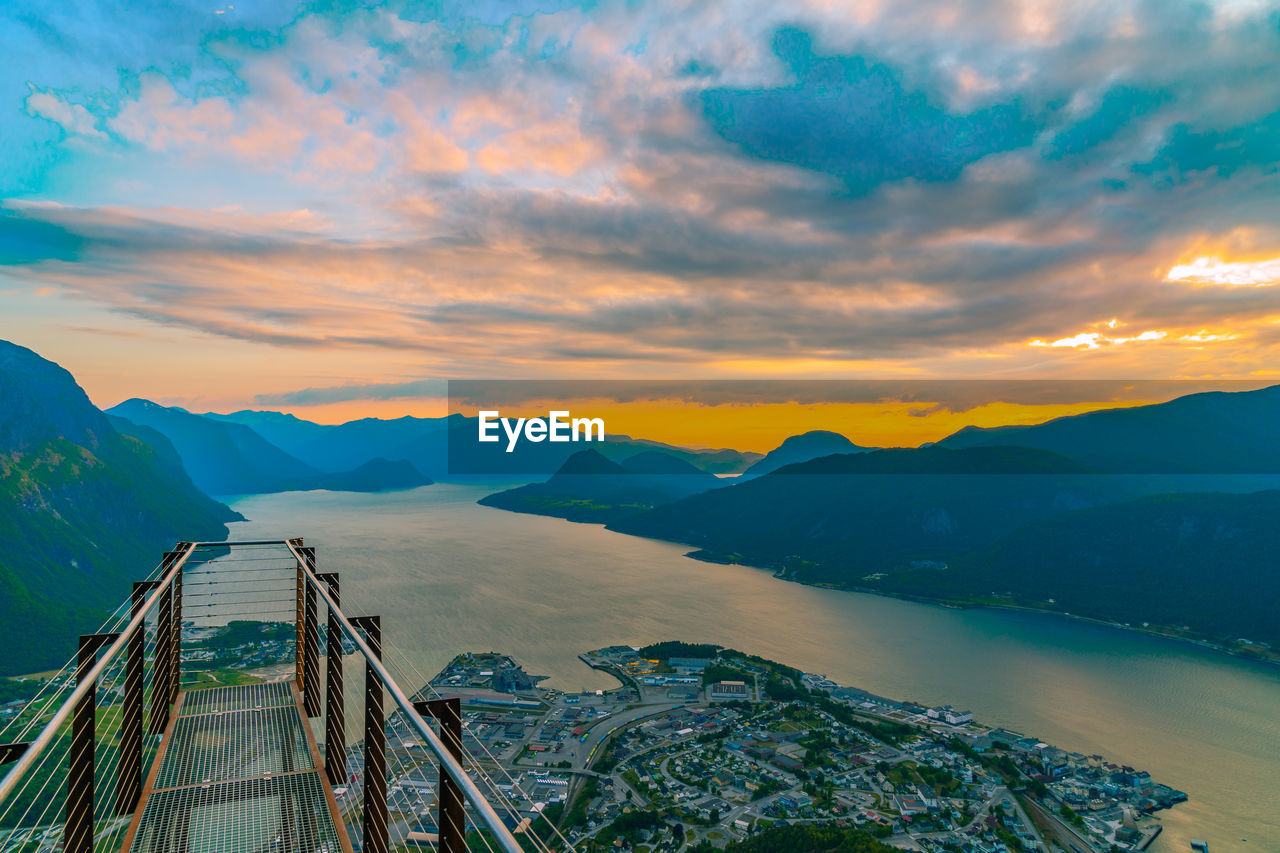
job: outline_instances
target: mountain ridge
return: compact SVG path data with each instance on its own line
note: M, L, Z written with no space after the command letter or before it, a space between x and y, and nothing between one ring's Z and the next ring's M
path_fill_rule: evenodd
M74 651L74 637L99 623L128 593L130 582L144 577L160 556L180 539L222 540L228 533L226 523L243 517L197 490L173 450L115 430L110 419L93 405L68 371L24 347L0 340L0 539L6 543L0 554L0 622L12 628L0 673L14 674L62 665Z
M1280 385L1255 390L1234 392L1215 391L1190 394L1163 403L1101 410L1056 418L1040 424L983 428L967 426L934 444L952 449L996 445L1033 447L1061 454L1097 470L1115 473L1280 473L1280 442L1274 441L1275 423L1280 422Z
M720 487L725 481L698 469L686 460L656 450L643 452L616 462L593 448L576 452L545 482L533 483L485 496L478 501L483 505L518 512L552 516L585 523L604 523L693 494Z
M373 457L348 470L323 471L282 450L249 426L239 422L195 414L179 407L167 407L141 398L133 398L108 409L108 413L143 428L162 434L173 444L195 483L208 493L229 495L317 489L371 491L429 485L432 481L408 461ZM299 425L311 423L294 418Z
M864 447L856 444L842 434L827 430L812 430L786 438L777 448L771 451L741 474L740 479L749 479L770 473L786 466L836 454L846 454L866 452L876 449Z

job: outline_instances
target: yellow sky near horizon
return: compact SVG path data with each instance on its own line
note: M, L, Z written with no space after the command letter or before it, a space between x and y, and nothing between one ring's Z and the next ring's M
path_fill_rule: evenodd
M963 411L951 411L931 402L825 403L814 404L776 403L703 406L675 400L647 400L623 403L599 400L542 401L501 409L503 417L546 417L550 409L571 411L573 417L603 417L607 432L695 448L724 448L767 453L788 437L816 429L841 433L860 446L913 446L941 439L968 425L986 427L1039 423L1059 417L1101 409L1143 405L1161 401L1145 399L1128 401L1107 401L1028 405L996 401ZM461 413L474 416L478 407L463 408Z

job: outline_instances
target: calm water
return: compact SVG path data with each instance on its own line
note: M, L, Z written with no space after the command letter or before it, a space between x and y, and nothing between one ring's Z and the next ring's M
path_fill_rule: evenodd
M577 661L579 652L617 642L635 645L663 639L716 642L795 665L894 698L970 707L979 720L1034 734L1058 746L1148 769L1157 780L1190 793L1190 802L1162 815L1165 832L1153 851L1188 851L1188 838L1206 838L1215 853L1223 851L1280 851L1280 668L1251 664L1185 644L1047 615L939 608L868 595L816 589L774 579L767 571L690 561L681 546L625 536L594 526L479 507L473 502L492 488L438 485L408 492L368 495L318 492L250 497L234 503L251 521L233 526L232 538L303 536L318 549L320 568L342 572L344 610L380 614L399 669L433 674L460 650L496 650L512 653L531 672L552 676L547 684L567 689L611 687L614 682Z

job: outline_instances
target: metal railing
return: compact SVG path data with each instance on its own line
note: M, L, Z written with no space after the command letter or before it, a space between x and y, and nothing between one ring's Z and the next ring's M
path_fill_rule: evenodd
M349 616L341 610L338 574L316 572L315 550L299 539L220 542L183 542L165 554L156 579L134 583L127 622L113 632L82 635L75 667L76 686L31 741L0 745L0 760L15 762L0 780L0 807L4 806L35 767L45 772L47 762L59 757L49 750L71 720L62 847L68 853L92 853L94 848L95 750L96 701L99 679L125 655L119 730L119 756L111 798L111 815L132 815L143 794L142 754L145 734L163 734L178 696L182 671L183 571L198 549L231 549L248 546L284 546L296 563L294 666L306 716L325 718L324 772L332 787L345 784L347 755L343 681L344 641L365 661L362 850L383 853L389 849L386 756L386 695L433 755L439 771L437 828L440 853L463 853L466 849L466 807L474 811L476 827L488 832L485 842L509 853L521 853L523 848L463 764L461 712L457 698L412 702L382 660L382 624L377 616ZM148 619L151 614L155 629L150 671L150 718L144 732L144 677ZM321 603L327 611L326 673L321 679L318 614ZM437 719L442 733L438 734L426 720Z
M284 542L298 560L304 585L301 597L307 599L307 590L313 590L329 608L331 626L335 623L365 659L369 678L386 689L406 719L426 742L440 764L442 780L447 776L476 811L486 828L493 833L501 848L509 853L521 853L522 848L490 803L467 773L456 756L423 719L423 702L414 705L382 662L380 625L366 620L377 617L355 617L361 628L375 640L371 643L342 611L336 599L314 571L314 549L304 549L301 539ZM316 607L303 602L304 623L310 618L310 627L304 624L304 636L309 638L315 635ZM306 648L302 655L303 668L318 671L318 660L309 639L305 639ZM445 829L455 824L447 817L447 798L440 796L442 850L446 850ZM366 725L366 737L385 738L382 726ZM308 679L304 676L304 685L318 681L318 675ZM331 627L328 640L331 645L336 642ZM372 698L366 690L366 709ZM366 816L366 840L368 831L368 816ZM385 794L380 800L385 808ZM335 719L341 715L340 711L334 714ZM370 746L366 739L366 752Z
M98 681L122 650L129 648L129 668L135 670L142 665L140 643L148 612L158 607L157 633L172 636L174 647L166 652L164 661L157 653L155 664L160 677L153 686L152 720L167 719L167 709L178 689L176 633L180 628L180 596L182 569L196 547L196 543L178 543L174 551L165 554L159 580L135 583L130 622L117 633L81 635L76 674L77 686L31 742L13 745L22 753L0 782L0 804L5 801L58 735L63 725L78 711L83 721L85 708L91 709ZM126 706L130 726L135 714L140 728L142 692L139 680L136 695L137 708ZM90 655L107 642L111 643L94 663L86 665ZM149 587L152 593L140 601L140 591ZM122 737L133 737L133 731L122 731ZM131 705L136 696L128 695L127 702ZM73 750L72 759L82 757ZM172 607L176 596L179 608Z

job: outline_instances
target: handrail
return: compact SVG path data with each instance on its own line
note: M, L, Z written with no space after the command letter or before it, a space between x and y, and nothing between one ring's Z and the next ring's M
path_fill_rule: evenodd
M146 615L158 601L172 581L182 570L189 557L200 544L188 542L178 558L171 565L168 571L160 580L156 588L107 650L85 676L79 679L75 689L45 726L23 754L0 782L0 802L4 801L12 792L22 777L31 767L56 736L58 730L90 691L96 689L98 680L114 658L128 643L133 634L145 624Z
M297 549L296 540L285 540L285 544L297 560L305 579L319 594L336 617L337 622L375 672L410 723L426 741L438 760L442 769L459 785L468 801L474 806L485 824L493 833L500 846L508 853L523 853L523 849L457 759L448 751L439 737L419 715L394 678L328 593L327 586L316 577L308 562Z
M385 687L410 724L418 731L434 754L442 769L457 784L505 853L523 853L523 849L461 764L449 751L439 737L420 716L393 676L339 607L298 549L301 539L209 542L183 542L175 548L176 557L158 581L154 589L116 638L86 674L21 756L0 781L0 803L4 802L54 739L73 711L96 685L99 679L136 632L144 628L147 616L169 589L195 551L202 548L248 545L285 545L300 566L304 579L319 595L330 609L343 633L349 638Z

